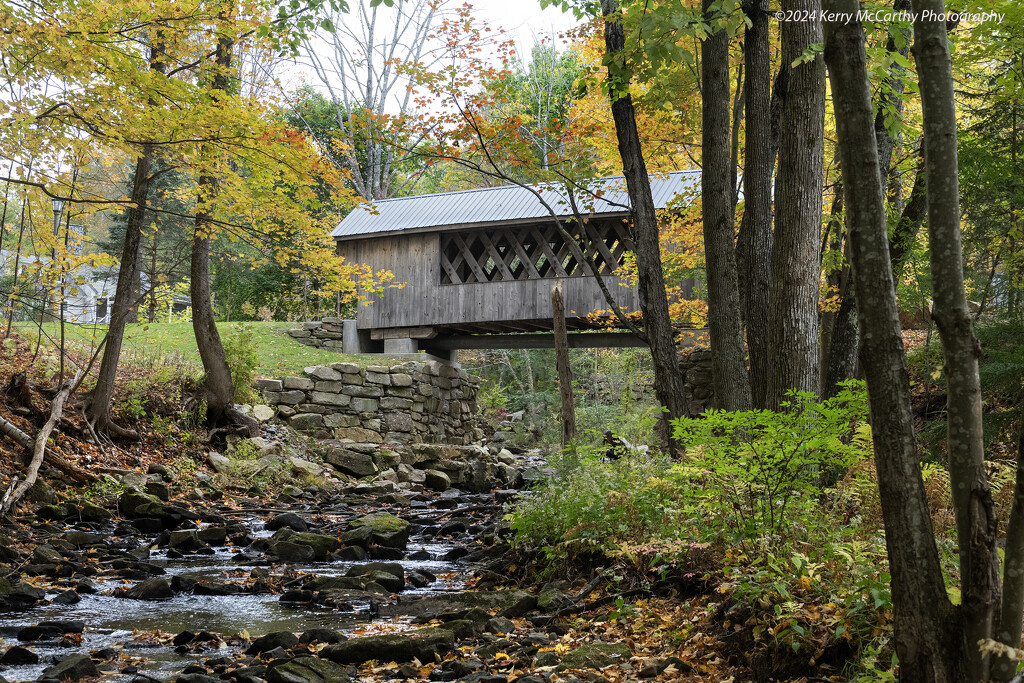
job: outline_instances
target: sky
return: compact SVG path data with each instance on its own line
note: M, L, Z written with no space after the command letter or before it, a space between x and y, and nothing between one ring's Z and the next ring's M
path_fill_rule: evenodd
M487 21L491 26L503 28L507 32L512 35L521 51L528 53L536 38L555 32L562 32L573 27L578 23L571 12L563 12L559 9L551 7L541 10L539 0L468 0L474 7L479 17Z

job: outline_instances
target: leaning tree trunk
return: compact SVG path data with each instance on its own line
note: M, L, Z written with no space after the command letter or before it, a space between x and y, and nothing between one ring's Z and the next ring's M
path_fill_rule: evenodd
M956 115L950 53L945 22L932 17L944 14L943 0L915 0L915 41L913 49L919 76L922 105L928 217L933 297L933 316L942 342L947 389L947 447L952 496L957 523L962 599L960 608L968 650L968 681L989 679L988 661L975 645L981 640L994 637L993 623L1000 599L999 559L996 546L997 521L985 470L982 431L982 403L978 363L981 347L975 335L964 288L961 251ZM1014 646L1020 645L1019 632Z
M734 238L733 186L731 181L733 170L729 135L730 121L729 38L724 27L702 41L702 125L703 167L701 177L704 245L708 283L708 323L711 345L716 407L730 411L747 410L751 407L750 385L747 373ZM713 25L722 20L719 13L710 11L711 0L704 0L705 20Z
M788 77L788 90L782 114L779 148L779 167L776 183L775 232L771 258L770 314L772 318L771 344L773 360L768 379L767 408L778 408L788 390L793 389L817 393L820 381L818 334L819 259L824 161L825 66L819 57L793 67ZM815 18L782 23L782 61L790 64L812 45L822 42L821 0L783 0L782 9Z
M963 676L964 643L957 628L955 611L947 597L917 454L909 387L889 255L882 183L878 168L878 152L874 134L863 27L859 21L829 23L826 28L825 56L829 66L840 156L846 194L847 218L859 324L863 339L861 354L867 380L875 457L890 568L896 644L901 680L946 683L971 680ZM858 0L830 0L828 10L857 14Z
M190 289L193 329L205 373L203 384L207 421L212 426L232 407L234 389L225 351L218 332L212 305L212 296L210 285L209 263L213 228L210 205L217 193L217 179L211 175L203 174L198 178L197 191L198 199L191 253L190 274ZM229 73L231 66L233 39L225 34L218 39L215 56L217 68L210 85L213 93L226 92L229 86Z
M746 103L745 161L743 178L744 198L744 212L737 248L739 278L743 284L741 291L749 364L749 379L752 406L763 407L766 399L768 367L772 359L768 337L770 328L768 306L770 256L772 247L772 177L775 163L776 143L772 136L771 103L771 43L767 0L750 0L744 4L744 11L749 21L744 38L745 83L744 92Z
M129 210L121 258L104 351L99 370L96 384L89 398L86 417L96 431L114 432L123 436L137 437L135 432L120 428L110 420L110 409L126 323L132 320L137 308L138 287L140 267L140 246L150 187L152 180L151 171L156 149L155 143L148 142L143 144L141 156L137 159L132 190L132 206ZM159 29L154 37L149 56L149 67L154 76L166 74L165 49ZM149 99L149 107L157 107L155 100Z
M609 72L611 107L630 203L637 262L639 300L645 328L651 349L655 378L656 399L668 410L665 418L669 420L687 415L682 376L679 369L664 280L660 252L659 228L648 175L643 156L636 124L635 112L627 83L615 82ZM618 0L602 0L602 11L605 16L605 40L607 55L614 55L625 47L623 28L616 15L619 9ZM675 450L671 438L665 438L670 450Z
M139 267L139 255L142 227L147 205L155 145L147 142L143 147L141 156L137 158L132 191L132 206L129 210L117 281L104 350L95 386L89 398L86 416L97 432L113 432L122 436L133 436L134 432L119 427L110 420L110 412L125 328L135 307L135 288Z

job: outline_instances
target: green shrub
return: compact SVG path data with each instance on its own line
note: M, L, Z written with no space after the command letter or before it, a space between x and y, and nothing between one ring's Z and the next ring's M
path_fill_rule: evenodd
M866 429L856 430L867 417L866 393L852 384L847 384L836 397L818 403L808 392L792 392L782 411L754 410L741 412L709 411L699 418L681 418L675 421L673 435L687 450L685 465L678 469L678 476L687 483L685 488L709 521L733 535L735 541L764 538L774 543L795 527L803 525L816 506L823 484L834 481L851 465L870 451L870 436Z
M234 391L233 399L235 403L251 403L259 398L258 394L252 385L256 369L259 365L259 357L256 351L257 347L254 330L252 324L243 324L235 327L225 338L223 344L231 374Z

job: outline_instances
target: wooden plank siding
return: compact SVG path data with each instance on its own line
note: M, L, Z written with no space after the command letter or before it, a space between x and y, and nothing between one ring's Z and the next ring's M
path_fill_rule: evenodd
M357 324L358 329L379 329L442 325L483 329L486 325L551 319L551 288L555 278L483 282L445 285L441 283L440 232L431 232L338 241L338 252L347 262L368 264L375 271L386 269L393 272L397 281L406 283L403 289L388 288L382 296L371 296L369 305L358 305ZM592 276L562 278L566 307L569 316L583 317L593 311L609 308ZM620 277L602 276L621 307L638 311L639 305L636 290L623 285Z

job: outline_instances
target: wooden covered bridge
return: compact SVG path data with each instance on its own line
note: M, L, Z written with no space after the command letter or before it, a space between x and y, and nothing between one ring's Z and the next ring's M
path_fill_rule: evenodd
M584 193L576 192L571 199L562 186L540 186L534 191L513 185L385 200L355 208L332 232L339 254L350 263L366 263L376 271L389 269L404 288L391 288L358 307L357 320L344 322L344 351L350 353L411 353L420 350L448 358L459 348L537 348L552 347L552 281L561 280L572 347L643 345L634 335L621 332L581 332L593 327L586 315L609 308L586 262L591 259L622 309L639 310L638 294L616 274L627 253L634 250L629 223L629 202L623 178L615 177L593 181ZM699 170L653 175L650 180L656 207L665 208L679 195L690 198L699 188ZM552 207L574 240L565 239L547 207ZM574 203L585 221L572 220Z

